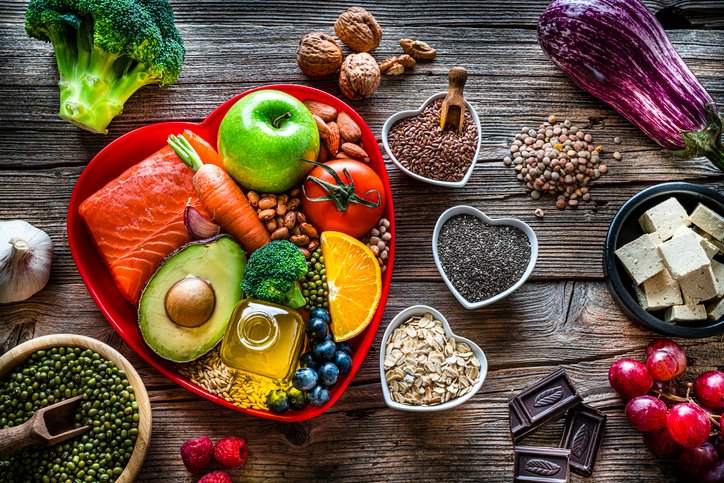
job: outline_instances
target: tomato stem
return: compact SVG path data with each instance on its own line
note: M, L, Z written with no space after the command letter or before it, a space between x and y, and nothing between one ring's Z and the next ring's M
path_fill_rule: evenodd
M340 211L346 211L350 203L356 203L371 208L376 208L380 206L382 200L380 192L376 190L369 190L360 197L356 194L354 181L347 169L342 169L347 182L345 183L334 169L329 166L317 162L304 159L304 161L321 168L331 176L332 176L335 182L334 184L309 175L308 180L316 183L324 189L327 195L320 197L311 198L307 195L306 190L302 187L303 192L306 199L313 202L326 201L334 201L336 208ZM369 194L377 194L377 202L375 202L365 199Z

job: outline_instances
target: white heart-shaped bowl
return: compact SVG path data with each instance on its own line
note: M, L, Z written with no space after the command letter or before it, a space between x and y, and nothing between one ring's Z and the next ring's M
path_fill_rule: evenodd
M531 227L519 219L509 218L491 219L481 211L473 207L465 205L460 205L450 208L441 214L436 223L432 238L433 257L438 270L448 288L459 302L467 309L475 309L492 304L508 296L524 284L534 270L538 254L538 243L537 238ZM531 255L526 269L521 278L513 285L506 290L482 301L472 302L466 300L452 284L444 271L438 255L438 243L440 231L445 222L452 217L461 214L472 215L491 225L507 225L516 227L525 233L529 240L531 248Z
M479 118L475 109L466 99L465 103L467 109L470 113L478 133L477 146L475 154L471 164L462 180L453 182L449 181L434 180L417 174L404 167L393 154L388 141L389 131L395 123L402 119L419 115L430 103L447 95L447 92L441 92L430 97L416 110L401 111L393 115L384 123L382 133L382 140L385 151L394 164L404 173L417 180L438 186L454 188L459 188L464 186L468 181L472 174L480 153L481 147L481 126Z
M449 409L457 406L467 401L480 390L486 378L488 367L487 359L481 348L476 344L468 339L458 336L453 333L447 320L440 312L431 307L423 305L414 305L403 310L394 317L385 331L380 352L380 373L382 390L385 402L390 408L404 411L417 412L431 412ZM416 406L398 403L392 399L386 380L384 365L386 342L396 328L413 317L421 317L428 312L432 314L435 319L441 322L447 337L468 345L475 356L480 362L480 372L478 381L474 384L472 390L464 395L450 400L444 403L430 406Z

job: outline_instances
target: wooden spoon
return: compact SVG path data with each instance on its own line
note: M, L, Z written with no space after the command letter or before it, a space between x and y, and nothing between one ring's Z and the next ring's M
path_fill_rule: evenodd
M92 426L85 426L73 429L73 413L83 396L79 395L45 407L37 410L29 420L20 425L0 430L0 461L7 458L24 447L35 444L41 444L47 446L51 446L82 434L90 430Z
M466 107L463 95L463 91L467 78L467 70L462 67L454 67L449 70L448 76L449 86L448 93L443 102L441 110L440 123L440 131L443 131L448 125L453 128L457 128L459 134L462 135Z

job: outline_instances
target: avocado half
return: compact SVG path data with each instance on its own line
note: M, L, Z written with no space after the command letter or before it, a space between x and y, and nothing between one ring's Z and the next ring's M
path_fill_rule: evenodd
M176 250L165 259L146 285L140 297L138 308L138 321L141 334L148 346L161 357L176 362L187 362L192 361L210 351L224 335L235 305L242 297L241 284L246 258L243 248L229 235L220 235L209 239L191 242Z

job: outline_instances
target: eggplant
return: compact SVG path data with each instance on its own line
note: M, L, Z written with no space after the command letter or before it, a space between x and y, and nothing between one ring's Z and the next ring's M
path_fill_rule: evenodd
M540 46L551 61L558 67L578 86L611 106L654 141L668 150L673 150L686 157L705 156L724 172L724 148L721 143L722 123L714 101L676 51L659 22L639 0L554 0L539 19L537 29Z

